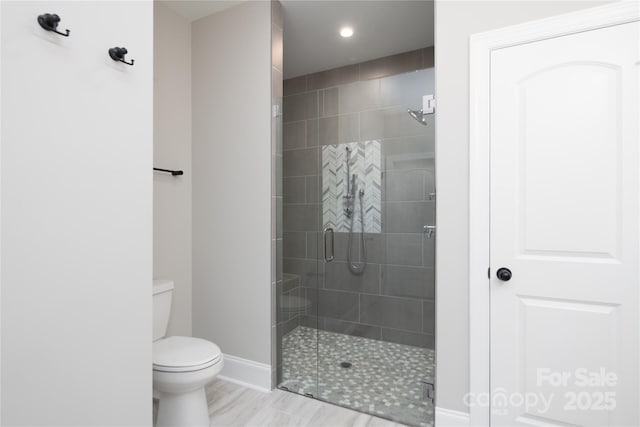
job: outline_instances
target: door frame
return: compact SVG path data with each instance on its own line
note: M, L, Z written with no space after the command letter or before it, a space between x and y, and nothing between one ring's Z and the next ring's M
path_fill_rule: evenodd
M626 0L605 5L472 35L470 39L470 81L469 204L469 318L470 374L469 391L472 396L480 396L490 392L490 366L491 362L490 345L490 280L486 271L490 266L490 148L490 59L492 50L633 22L640 21L640 4L633 0ZM476 406L469 407L470 421L471 426L490 425L491 407Z

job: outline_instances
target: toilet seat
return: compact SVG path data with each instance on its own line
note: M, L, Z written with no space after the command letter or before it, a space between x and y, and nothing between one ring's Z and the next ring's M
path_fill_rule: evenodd
M153 343L153 370L165 372L186 372L202 370L214 365L222 360L222 354L220 348L215 344L209 341L197 338L180 336L172 336L167 338L159 340Z

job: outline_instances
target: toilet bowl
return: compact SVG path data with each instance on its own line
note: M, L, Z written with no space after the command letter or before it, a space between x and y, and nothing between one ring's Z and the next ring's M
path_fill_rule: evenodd
M205 386L215 378L223 367L223 355L218 346L211 342L203 339L180 336L164 337L170 311L173 282L165 280L154 280L153 289L153 316L154 320L153 331L153 391L158 400L158 410L156 426L209 426L210 422L205 391Z

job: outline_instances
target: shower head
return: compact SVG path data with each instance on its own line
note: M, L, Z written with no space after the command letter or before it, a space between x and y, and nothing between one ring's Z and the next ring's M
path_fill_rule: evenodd
M414 110L408 109L407 111L410 116L420 123L425 126L427 125L426 119L422 109L418 110Z

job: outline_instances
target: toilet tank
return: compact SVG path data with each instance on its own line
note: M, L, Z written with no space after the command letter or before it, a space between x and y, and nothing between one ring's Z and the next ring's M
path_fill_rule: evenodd
M158 279L153 279L153 303L152 307L153 325L153 341L163 338L166 334L171 309L172 295L174 287L174 282L170 280Z

